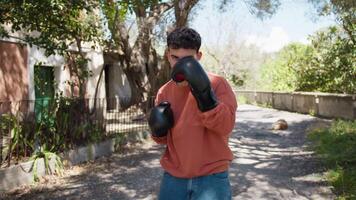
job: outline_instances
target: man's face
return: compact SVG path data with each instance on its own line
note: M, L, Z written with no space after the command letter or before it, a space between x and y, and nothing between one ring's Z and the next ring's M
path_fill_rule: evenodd
M201 52L194 49L186 49L182 48L176 49L168 48L167 54L166 54L171 67L172 69L176 63L179 59L188 56L192 56L196 58L194 59L200 60L202 53ZM177 83L178 86L186 86L188 85L188 81L185 81Z
M201 52L194 49L186 49L182 48L176 49L168 48L167 55L168 60L170 64L171 68L173 68L176 63L179 59L188 56L192 56L196 58L194 59L200 60L202 53Z

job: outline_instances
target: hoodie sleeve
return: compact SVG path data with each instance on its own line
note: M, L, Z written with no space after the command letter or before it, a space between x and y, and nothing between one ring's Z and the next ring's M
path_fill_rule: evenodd
M212 130L218 134L225 135L229 135L232 131L234 127L236 114L237 104L236 97L232 89L228 83L225 79L221 78L221 80L214 91L219 103L215 108L206 112L200 113L201 120L205 127Z

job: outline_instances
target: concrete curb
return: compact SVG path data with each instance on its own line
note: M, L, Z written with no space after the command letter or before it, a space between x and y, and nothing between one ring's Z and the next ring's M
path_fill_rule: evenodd
M62 158L63 163L67 166L71 166L75 165L91 160L95 159L102 156L109 156L114 152L120 147L129 143L133 143L142 142L148 138L148 132L138 132L136 133L126 133L125 137L118 137L114 138L95 144L90 144L86 146L77 148L61 154L62 155L58 155ZM14 189L17 187L30 184L34 182L33 161L30 161L22 163L4 169L0 169L0 192L3 192ZM44 164L44 159L42 158L37 160L37 176L40 177L44 176L46 174ZM55 168L55 163L53 159L48 163L52 172Z

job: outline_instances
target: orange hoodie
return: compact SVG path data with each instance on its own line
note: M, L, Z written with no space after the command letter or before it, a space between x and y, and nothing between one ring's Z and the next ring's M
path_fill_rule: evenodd
M233 158L232 152L228 146L228 139L233 129L235 122L235 114L237 107L235 95L228 83L224 78L214 74L208 73L211 84L219 103L217 107L204 113L199 110L194 96L191 94L189 86L177 86L175 82L171 80L161 87L157 94L155 102L156 105L163 101L170 102L174 117L174 126L165 137L152 137L158 144L166 144L166 149L160 161L163 168L168 172L174 176L184 178L189 178L221 172L227 170L230 162Z

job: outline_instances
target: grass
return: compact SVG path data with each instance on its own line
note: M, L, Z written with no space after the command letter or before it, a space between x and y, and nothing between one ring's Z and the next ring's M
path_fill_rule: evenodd
M356 200L356 120L351 121L337 120L332 123L331 128L313 129L307 138L313 142L312 148L316 153L324 162L328 170L326 173L326 178L330 184L334 187L334 191L337 196L337 199L342 200Z

